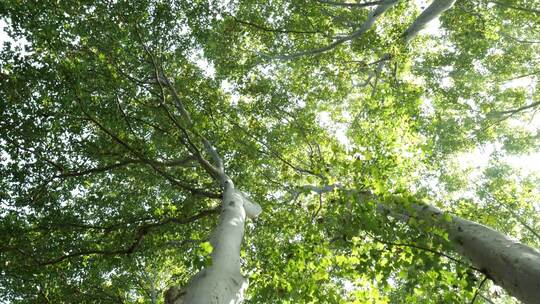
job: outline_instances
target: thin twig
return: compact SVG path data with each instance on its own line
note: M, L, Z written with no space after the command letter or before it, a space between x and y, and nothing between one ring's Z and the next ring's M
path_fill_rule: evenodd
M303 31L293 30L279 29L271 28L261 25L252 22L239 19L236 17L232 16L232 19L237 23L255 28L262 31L269 32L279 33L296 34L324 34L324 32L320 31Z
M475 301L481 290L481 289L486 281L487 281L488 277L486 276L484 276L484 278L481 282L476 290L474 295L470 303L470 304L474 304Z
M41 266L51 265L59 263L67 259L80 256L95 255L128 255L133 253L140 245L146 235L152 230L156 228L170 223L181 224L185 224L190 223L207 216L219 213L219 208L204 210L190 217L182 219L174 218L170 218L161 222L147 224L139 226L136 230L133 241L128 246L121 249L109 250L97 249L93 249L77 251L48 260L37 263Z

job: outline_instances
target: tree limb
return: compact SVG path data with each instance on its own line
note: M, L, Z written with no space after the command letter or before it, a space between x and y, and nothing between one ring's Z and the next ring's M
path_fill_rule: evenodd
M462 261L452 257L444 253L430 248L408 243L396 243L382 240L368 233L369 236L374 240L382 244L385 244L391 246L404 247L408 247L412 248L429 252L434 254L440 256L444 257L456 263L479 272L483 274L483 271L477 268Z
M377 5L382 3L384 0L365 2L359 2L353 3L341 2L325 0L316 0L319 2L323 4L335 6L338 6L352 8L359 8Z
M493 113L500 114L508 114L513 115L518 113L535 107L540 105L540 101L537 101L525 106L520 107L516 109L507 110L501 111L496 111Z
M320 54L328 51L333 49L338 46L344 43L355 39L359 37L369 30L373 26L375 22L382 14L393 6L399 1L396 0L382 0L380 4L373 10L369 13L367 18L363 24L361 25L359 29L349 35L348 35L336 40L330 44L326 46L314 49L303 51L296 53L288 55L274 56L268 56L272 59L283 60L290 60L298 58L304 56L311 56Z
M470 304L474 304L475 301L481 290L481 289L486 281L487 281L488 277L489 276L484 276L484 278L481 282L476 290L474 295L470 303Z
M499 1L492 0L487 2L493 3L500 6L516 10L530 13L538 15L540 15L540 10L531 8L529 8L518 6L513 5L500 1Z
M242 20L232 15L232 19L237 23L255 28L262 31L269 32L287 34L324 34L324 32L320 31L301 31L295 30L277 29L271 28L251 22Z
M405 44L408 44L428 23L437 18L445 11L451 8L455 4L456 0L434 0L415 20L408 28L403 35Z
M199 189L193 187L173 177L165 171L160 168L153 162L148 159L141 153L136 150L108 129L93 117L85 110L79 97L78 100L81 107L81 110L89 120L97 126L101 130L112 138L116 142L122 146L128 151L130 152L140 160L150 166L152 169L165 178L174 185L189 191L194 194L206 196L210 198L221 198L221 194L210 193L206 191Z
M53 178L62 178L75 177L104 172L123 167L125 167L131 164L145 164L145 162L139 159L126 159L112 164L94 168L87 169L82 171L73 171L67 172L53 176ZM192 156L187 158L166 161L160 162L162 161L148 160L148 161L152 162L159 166L171 167L178 166L184 166L193 160Z
M128 246L121 249L110 250L94 249L83 250L77 251L48 260L39 262L40 267L59 263L67 259L68 259L80 256L95 255L130 255L138 248L147 234L152 230L156 228L170 223L181 224L186 224L210 215L219 213L219 208L212 209L204 210L190 217L181 219L177 218L169 218L161 222L145 224L138 227L134 235L134 239Z

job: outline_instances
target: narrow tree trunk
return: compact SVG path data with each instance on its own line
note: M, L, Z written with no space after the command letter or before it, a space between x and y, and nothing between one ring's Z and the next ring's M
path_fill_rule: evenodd
M261 210L259 205L250 201L242 192L236 189L231 180L226 180L219 223L213 232L210 242L213 247L211 266L201 270L191 279L186 288L180 290L173 287L167 291L165 298L166 304L233 304L242 303L244 298L244 292L247 288L248 280L240 273L240 249L244 234L244 226L246 217L253 218L260 214Z
M413 205L406 210L395 211L391 209L390 215L403 219L409 217L413 217L440 228L447 232L451 243L455 250L471 262L473 266L479 269L496 284L501 286L510 294L525 303L540 303L540 251L520 243L484 225L444 213L437 208L429 205Z

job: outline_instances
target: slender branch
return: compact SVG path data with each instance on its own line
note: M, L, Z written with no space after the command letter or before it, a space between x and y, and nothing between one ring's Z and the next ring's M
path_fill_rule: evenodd
M536 70L529 73L519 75L512 77L514 78L507 79L504 81L511 81L528 77L533 76L538 76L536 75L540 74L540 70ZM535 64L531 62L530 64Z
M153 69L155 80L158 84L160 88L160 92L162 100L162 104L166 103L165 102L165 95L163 85L160 78L162 73L161 74L162 70L160 68L158 63L154 55L149 49L144 42L138 28L138 26L135 26L135 31L140 42L151 61Z
M162 110L163 108L167 116L173 123L184 135L184 137L180 139L184 142L183 143L190 151L201 165L207 172L211 176L215 179L220 180L223 172L223 165L217 153L205 138L201 137L206 148L214 159L217 160L217 168L204 158L199 150L195 144L191 141L189 133L186 128L183 127L169 110L165 104L161 104Z
M273 150L265 143L259 140L257 137L246 130L235 121L229 120L229 122L255 141L264 147L268 151L259 150L259 152L270 156L276 157L280 161L292 169L302 174L307 174L315 176L326 182L326 178L324 175L320 174L308 169L305 169L293 164L287 160L278 153Z
M283 60L290 60L298 58L304 56L311 56L320 54L328 51L333 49L338 46L346 42L356 39L362 35L369 30L373 26L375 22L382 14L393 6L399 1L396 0L382 0L380 4L373 10L369 14L365 22L361 25L359 29L349 35L348 35L336 40L330 44L326 46L314 49L303 51L288 55L274 56L268 56L272 59Z
M152 217L146 217L144 218L140 218L128 221L117 222L113 224L106 225L90 224L64 221L57 223L43 223L35 227L28 229L28 231L37 231L39 230L44 231L48 231L52 229L59 228L61 229L66 228L70 228L90 230L101 230L107 232L112 231L116 229L128 227L131 225L137 224L149 221L156 219Z
M539 44L540 42L540 40L530 40L520 39L502 32L500 32L498 33L502 36L510 39L520 43L533 44Z
M181 116L185 119L189 126L193 126L193 122L190 115L187 111L182 101L173 84L165 75L161 75L159 79L158 77L158 82L167 86L171 93L175 102L174 101L174 106L178 109L181 114Z
M470 303L470 304L474 304L475 301L485 282L487 281L488 277L489 276L484 276L484 278L481 282L476 290L474 295Z
M222 183L229 179L224 172L223 163L217 152L207 139L203 136L194 128L194 124L189 113L186 109L172 82L166 77L161 67L156 60L153 54L144 43L139 32L137 31L138 37L145 51L150 58L154 69L156 80L160 87L162 99L162 103L160 105L165 111L168 117L173 123L185 135L187 142L187 148L191 147L191 151L206 171L214 178L218 180ZM200 153L194 144L190 141L188 132L186 128L182 127L180 123L176 120L172 114L168 109L165 101L164 86L166 86L170 91L173 97L174 105L179 111L181 115L187 123L193 133L202 140L206 150L215 161L217 168L208 162Z
M516 10L540 15L540 10L536 9L523 7L519 6L512 5L501 1L497 1L491 0L493 1L488 1L488 2L496 4L500 6Z
M40 266L45 266L59 263L67 259L68 259L80 256L95 255L131 255L139 247L146 235L154 229L161 226L172 223L179 224L187 224L210 215L219 213L219 208L204 210L190 217L182 219L176 218L170 218L160 222L147 224L139 226L136 230L133 241L128 246L121 249L111 250L92 249L77 251L60 256L56 258L40 262L39 263Z
M154 54L151 52L143 41L141 35L138 30L136 32L140 42L151 61L155 75L155 79L160 88L162 102L160 105L165 111L168 117L176 127L180 129L185 136L187 141L186 147L191 147L191 151L206 171L214 178L219 178L219 176L223 171L220 172L205 159L202 156L194 144L190 141L188 131L182 127L166 107L166 103L164 89L164 85L170 89L175 102L174 104L180 112L182 116L187 122L189 126L193 126L193 122L191 119L190 115L187 111L174 87L169 79L164 75L163 70L156 60ZM221 160L213 148L208 150L214 159L219 159L218 167L222 169L223 167ZM204 137L200 136L203 140L204 144L207 149L211 146ZM197 132L196 135L200 135Z
M339 184L333 184L331 185L326 185L321 187L319 186L310 185L306 185L299 187L302 190L306 191L310 191L320 194L331 192L335 190L336 189L340 189L343 187Z
M415 248L416 249L426 251L434 254L440 256L444 257L456 263L467 267L468 268L472 269L481 273L485 273L480 269L479 269L460 260L452 257L442 252L426 247L420 246L415 244L403 243L396 243L382 240L376 237L371 234L366 232L372 239L380 243L385 244L390 246L405 247Z
M221 194L212 193L199 189L194 188L186 183L180 181L173 177L165 171L160 168L153 162L147 159L144 155L133 148L105 127L98 121L94 118L85 110L79 97L78 100L81 107L81 110L89 120L97 126L101 130L112 138L116 142L122 146L128 151L130 152L140 160L150 166L152 169L165 178L174 185L189 191L194 194L202 195L211 198L221 198Z
M341 2L324 0L316 0L319 2L323 4L335 6L338 6L352 8L359 8L377 5L381 4L384 0L365 2L349 3L345 2Z
M127 160L119 162L113 164L94 168L89 169L81 171L72 171L59 174L52 177L53 178L62 178L75 177L87 175L91 174L96 173L106 172L114 169L127 166L127 165L135 163L141 161L130 160Z
M318 199L319 203L318 207L315 211L312 216L312 223L315 220L319 213L322 208L323 204L323 194L319 194L318 197L319 195Z
M128 128L132 134L136 136L136 133L133 128L121 104L119 96L116 96L115 100L119 110Z
M511 208L505 204L495 199L491 193L487 192L486 194L488 199L489 200L494 203L499 207L503 208L511 214L514 218L516 220L526 229L531 233L540 241L540 234L537 232L529 225L524 221L522 219L520 215L518 214ZM476 186L480 189L484 189L478 185L477 185Z
M81 171L73 171L67 172L53 176L53 178L60 178L75 177L87 175L97 173L106 172L115 169L127 166L131 164L145 164L145 161L138 159L128 159L116 163L104 166L88 169ZM148 161L152 162L159 166L167 166L171 167L178 166L184 166L193 160L192 156L184 159L171 160L160 162L162 161L148 160Z
M496 111L493 113L500 114L508 114L513 115L518 113L535 107L540 105L540 101L537 101L525 106L520 107L516 109L507 110L503 111Z
M290 34L324 34L324 32L320 31L301 31L295 30L277 29L271 28L251 22L239 19L237 17L233 16L232 15L233 20L237 23L255 28L262 31L269 32L279 33Z

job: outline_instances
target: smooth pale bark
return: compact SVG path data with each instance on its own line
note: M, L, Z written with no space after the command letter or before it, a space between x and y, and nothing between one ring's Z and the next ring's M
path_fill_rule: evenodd
M404 38L405 44L408 44L428 23L437 18L445 11L451 8L455 4L456 0L434 0L415 20L404 33Z
M244 293L248 286L248 280L240 273L240 249L244 234L244 226L246 218L255 218L262 212L261 207L257 204L252 202L240 191L235 188L231 180L225 181L225 186L219 223L213 232L210 241L213 248L211 266L201 270L191 279L186 288L180 289L171 288L165 295L166 304L232 304L243 303Z
M274 56L269 57L273 59L284 60L290 60L298 58L304 56L310 56L320 54L329 51L342 44L349 41L356 39L361 36L365 33L372 28L376 20L385 12L399 2L397 0L382 0L379 5L368 14L367 18L357 30L348 35L338 39L326 46L318 48L300 52L288 55Z
M388 10L396 4L398 3L398 0L382 0L378 6L369 13L367 18L357 30L352 33L337 40L326 46L314 49L304 51L288 55L274 56L269 57L273 59L284 60L290 60L305 56L310 56L320 54L331 50L344 43L358 38L372 28L376 20ZM445 11L451 8L455 4L456 0L434 0L415 20L404 33L403 38L405 44L408 44L428 23L437 18Z
M525 303L540 303L540 251L520 243L486 226L448 214L445 214L437 208L429 205L412 205L407 211L391 212L393 216L399 214L406 217L413 217L424 221L440 228L447 232L452 245L458 253L469 260L475 268L479 269L496 284L501 286L510 294Z

